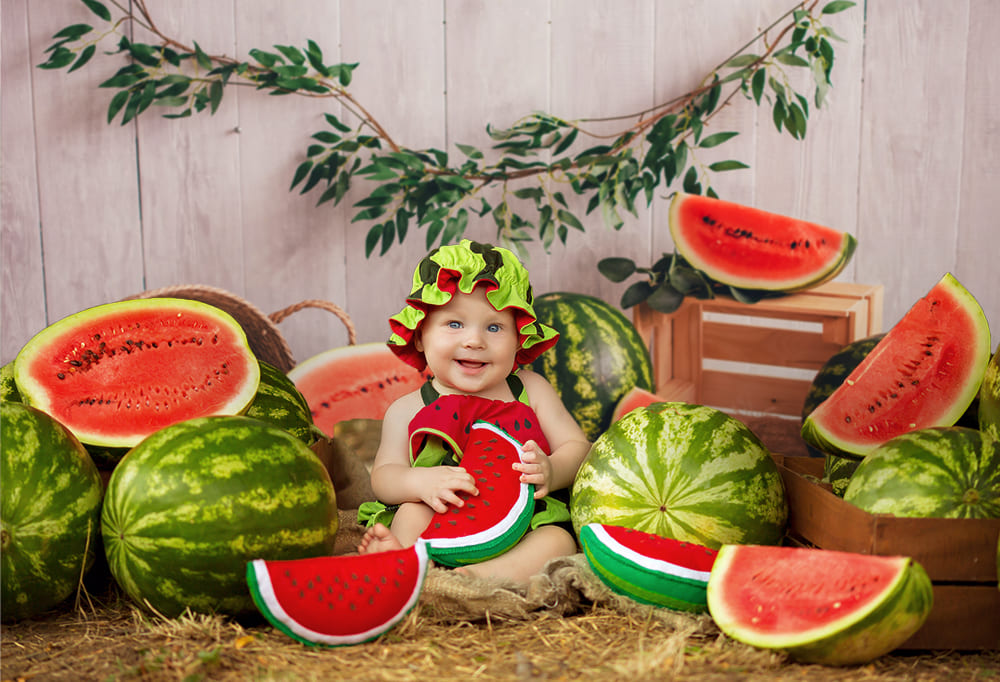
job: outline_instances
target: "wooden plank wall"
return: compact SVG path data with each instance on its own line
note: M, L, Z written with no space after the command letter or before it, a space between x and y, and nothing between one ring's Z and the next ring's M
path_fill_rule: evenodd
M398 309L424 245L420 232L382 258L364 259L365 225L349 224L350 214L288 191L289 181L325 111L343 113L332 101L268 97L246 88L227 94L218 113L175 122L149 112L127 126L104 122L109 93L96 86L122 64L111 57L72 74L36 69L55 30L92 17L78 0L2 0L2 213L1 362L10 361L28 338L46 324L86 307L172 284L204 284L230 290L268 312L314 297L346 307L363 342L387 337L386 317ZM886 285L885 323L891 325L948 270L954 273L980 300L993 328L994 346L1000 336L1000 255L997 117L1000 101L1000 60L990 38L1000 32L1000 14L994 0L877 0L831 18L830 22L847 42L838 44L834 87L827 108L812 114L805 142L775 132L769 112L736 98L712 130L738 130L740 136L699 159L738 158L752 168L715 176L715 186L724 197L837 227L856 234L861 246L841 280ZM149 4L162 28L211 52L245 56L251 48L316 40L330 61L360 62L351 91L402 144L412 147L488 146L486 123L502 127L537 109L574 119L633 113L683 92L792 4L789 0L551 0L371 2L367 0L297 0L294 4L257 0L152 0ZM602 279L594 266L605 255L624 255L647 265L672 247L665 226L667 190L616 233L590 217L587 230L547 253L533 245L530 265L537 292L574 289L616 302L625 287ZM298 360L347 341L341 323L324 310L303 310L280 326ZM489 241L493 231L486 223L470 228L470 236Z

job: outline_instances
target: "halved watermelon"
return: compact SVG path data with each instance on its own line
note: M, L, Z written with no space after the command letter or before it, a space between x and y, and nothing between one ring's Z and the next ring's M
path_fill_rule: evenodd
M238 414L245 410L257 392L261 367L252 352L243 329L229 313L199 301L170 298L151 298L116 302L93 307L61 319L36 334L20 351L14 363L14 380L24 402L46 412L68 427L83 444L112 448L133 447L150 434L172 424L197 417Z
M693 266L718 282L745 289L788 292L814 287L835 277L848 263L856 247L856 239L850 234L817 224L710 197L677 192L672 200L669 213L669 226L676 250Z
M474 475L480 495L476 496L459 493L465 505L451 507L445 512L435 514L421 537L426 540L430 557L442 565L454 566L475 563L500 555L515 545L527 531L534 511L534 485L520 482L520 473L511 468L511 464L521 459L521 444L502 429L486 421L476 421L471 427L460 465Z
M719 628L732 638L759 648L785 650L794 660L831 665L864 664L900 646L923 625L931 610L933 598L931 581L922 567L907 557L869 555L818 549L775 546L726 545L721 548L708 580L707 597L709 611Z
M303 643L313 645L338 646L361 643L376 638L396 625L413 607L419 598L428 565L425 543L419 540L413 546L404 549L363 555L328 556L294 560L272 561L257 559L247 564L247 581L255 604L268 621L283 633Z
M990 330L983 310L975 299L949 272L924 297L920 299L869 353L836 390L804 420L801 432L804 440L823 452L860 459L877 446L896 436L919 429L954 425L976 397L990 358Z
M384 343L373 342L335 348L316 355L298 364L289 371L288 375L309 404L315 425L329 437L334 437L334 428L337 423L357 419L380 420L388 406L398 398L420 387L430 374L419 371L399 359Z
M645 407L658 402L664 402L665 399L650 391L638 386L634 386L617 402L613 411L610 424L612 424L616 422L631 411L639 407Z
M641 602L683 611L700 612L707 610L706 588L717 551L697 544L684 542L625 527L592 523L581 527L579 539L584 553L595 574L614 591Z

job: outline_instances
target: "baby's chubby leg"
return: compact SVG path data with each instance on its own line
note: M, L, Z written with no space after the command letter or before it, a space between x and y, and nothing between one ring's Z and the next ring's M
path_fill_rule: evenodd
M399 549L412 546L420 535L426 528L434 514L433 509L421 502L408 502L402 504L395 514L390 529L379 523L368 529L362 538L358 546L359 555Z
M504 554L482 562L465 566L457 570L461 572L481 577L500 577L526 584L532 576L538 574L549 560L574 554L578 551L576 542L572 534L565 529L554 525L547 525L528 532L519 543Z

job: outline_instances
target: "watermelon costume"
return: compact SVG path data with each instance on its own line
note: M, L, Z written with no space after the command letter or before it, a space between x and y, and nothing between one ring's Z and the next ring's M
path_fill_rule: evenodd
M472 425L479 420L495 425L521 442L533 439L544 452L550 452L550 447L538 423L537 416L528 403L527 393L516 374L510 374L506 382L517 400L504 401L457 394L439 395L429 379L420 390L425 405L410 422L409 429L409 451L411 466L455 466L459 464L468 444ZM537 501L531 524L532 529L545 524L567 522L570 518L566 502L550 495ZM398 505L388 506L376 501L363 503L359 510L358 521L368 526L378 523L390 524Z

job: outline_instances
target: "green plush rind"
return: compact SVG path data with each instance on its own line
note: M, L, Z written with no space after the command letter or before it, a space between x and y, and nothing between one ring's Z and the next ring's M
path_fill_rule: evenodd
M706 591L708 576L701 580L671 574L644 566L621 555L601 541L590 525L582 527L579 539L586 558L597 576L612 590L642 603L678 610L699 613L707 611Z

